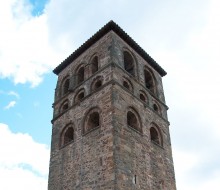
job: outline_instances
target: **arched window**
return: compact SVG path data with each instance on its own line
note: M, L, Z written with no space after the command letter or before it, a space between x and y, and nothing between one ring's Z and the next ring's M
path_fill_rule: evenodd
M67 128L64 128L63 132L61 134L61 139L60 146L62 147L71 142L74 140L74 132L73 127L69 126L65 127Z
M149 70L145 69L144 72L145 85L147 89L149 89L151 92L156 93L155 84L153 77L153 76Z
M81 101L85 96L85 94L84 89L80 89L82 90L78 91L78 93L76 94L74 102L76 103Z
M97 78L96 77L92 83L91 87L91 91L95 91L101 87L102 86L102 82L103 80L99 75Z
M140 97L140 99L144 102L146 102L146 98L141 92Z
M60 109L60 113L64 112L65 111L69 108L68 101L69 100L65 100L61 105Z
M133 87L132 84L128 79L124 78L123 81L123 86L127 89L131 91L133 91Z
M129 86L128 82L124 81L123 84L123 86L129 90L130 90L130 86Z
M98 72L98 57L96 56L92 59L91 64L91 69L93 75L97 70Z
M135 76L135 75L134 60L130 53L126 51L123 52L124 58L124 66L125 70L133 76Z
M100 126L100 118L99 109L97 108L95 108L89 112L86 117L84 127L84 131L83 129L84 134Z
M154 103L153 106L154 111L158 113L160 113L160 110L158 105Z
M157 144L162 146L162 139L159 131L157 127L153 125L150 129L150 137L151 141Z
M141 128L138 116L134 111L130 109L127 113L127 125L132 128L133 128L138 131L141 132Z
M62 88L63 88L62 92L63 90L63 95L67 94L68 93L70 81L68 77L64 82Z
M84 67L82 67L78 70L77 75L77 84L79 84L84 81Z

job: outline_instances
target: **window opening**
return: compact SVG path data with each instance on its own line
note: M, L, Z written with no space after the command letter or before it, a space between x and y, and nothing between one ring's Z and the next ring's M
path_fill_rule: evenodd
M78 84L79 84L84 81L84 67L81 67L78 72Z
M137 130L138 130L138 122L136 116L130 111L128 111L127 116L127 125Z
M150 131L151 141L155 142L156 144L160 144L159 134L158 134L157 130L153 127L151 127Z
M82 100L84 97L84 92L81 92L78 96L78 101Z
M64 135L63 145L65 145L73 140L74 136L74 132L72 127L69 127L66 131Z
M68 109L68 102L67 102L65 103L64 103L62 107L62 111L64 111Z
M146 102L146 97L142 94L140 94L140 99L144 102Z
M160 110L158 106L159 105L153 104L153 107L154 111L157 111L155 112L160 113Z
M70 83L69 79L66 79L63 86L63 95L64 95L68 92L69 88L69 83Z
M124 66L125 70L133 76L134 76L134 61L130 53L129 53L125 51L124 54Z
M124 87L130 90L130 86L129 86L128 82L124 81L123 84Z
M92 60L91 64L92 70L92 74L94 74L97 70L98 72L98 58L96 55Z
M144 71L145 83L146 89L147 87L150 91L154 92L154 85L153 78L150 72L146 70Z
M101 87L102 86L102 82L103 81L99 80L95 83L94 90L95 90Z
M87 124L87 126L88 124L87 129L90 130L99 126L100 122L99 124L99 113L98 112L94 112L89 115L89 119Z

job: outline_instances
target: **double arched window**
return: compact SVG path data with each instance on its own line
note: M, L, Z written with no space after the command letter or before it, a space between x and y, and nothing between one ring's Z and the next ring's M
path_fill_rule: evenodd
M94 129L99 127L100 125L100 112L99 108L94 108L92 109L87 113L85 118L83 130L83 134L85 134Z
M72 126L73 125L69 125L65 127L61 133L60 140L60 147L62 147L68 144L74 140L74 130Z
M133 57L132 56L128 51L124 51L123 54L124 64L124 68L127 72L133 76L135 76L135 62Z

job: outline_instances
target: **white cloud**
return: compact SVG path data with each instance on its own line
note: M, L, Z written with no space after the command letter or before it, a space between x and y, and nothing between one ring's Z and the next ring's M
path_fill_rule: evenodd
M30 190L28 189L39 190L39 189L46 190L47 188L47 181L49 157L49 150L46 145L35 142L30 135L21 133L15 133L11 132L7 125L0 123L0 145L1 149L0 166L0 179L1 177L0 189L8 189Z
M17 101L10 101L7 106L4 107L4 109L9 109L15 106L16 102Z
M8 94L8 95L15 96L18 100L20 97L18 93L13 91L9 91Z
M39 84L42 80L42 75L50 71L56 65L61 61L59 53L54 51L53 47L51 47L48 41L47 15L44 14L34 18L31 14L31 9L29 4L24 0L11 0L7 1L1 1L0 6L0 22L2 23L0 26L0 78L11 78L15 84L21 83L25 83L29 82L31 86L35 86Z

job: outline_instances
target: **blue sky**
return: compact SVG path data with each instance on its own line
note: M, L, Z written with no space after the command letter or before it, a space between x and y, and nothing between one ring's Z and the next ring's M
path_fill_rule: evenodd
M56 78L52 71L58 64L89 38L108 21L113 20L117 23L167 71L168 75L163 78L166 101L169 107L168 116L171 123L170 128L177 184L178 190L197 190L218 189L220 185L220 130L219 125L220 87L220 79L219 75L220 69L220 4L218 0L171 0L167 1L161 0L156 1L144 0L106 0L100 1L96 0L83 2L78 0L8 0L0 2L0 121L0 147L1 151L0 164L0 189L37 190L47 190L47 181L50 147L52 108Z

